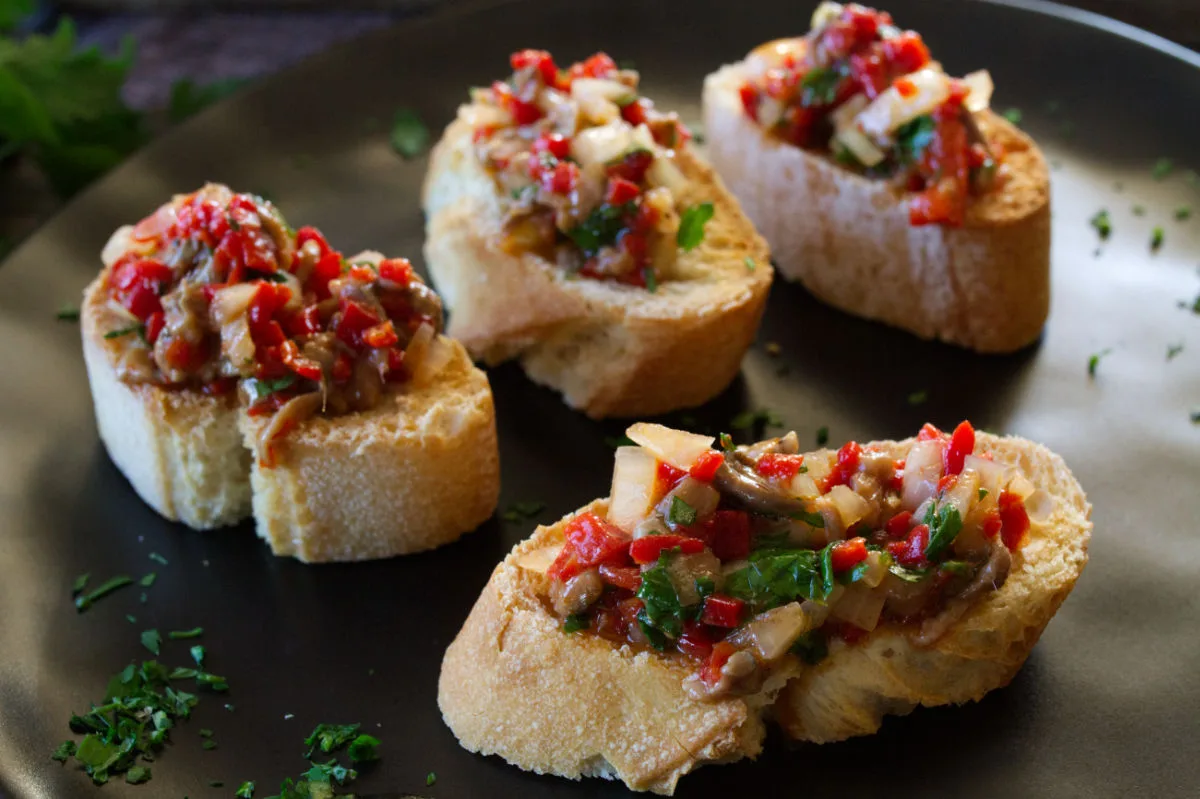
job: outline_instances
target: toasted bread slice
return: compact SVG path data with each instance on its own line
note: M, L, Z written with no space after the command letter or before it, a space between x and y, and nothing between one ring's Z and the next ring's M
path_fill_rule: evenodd
M290 555L306 562L341 561L380 558L434 548L454 540L484 522L496 508L500 488L498 450L493 402L486 375L474 366L464 348L457 342L440 336L450 358L433 381L391 389L380 404L369 411L336 417L312 416L275 445L275 464L267 469L256 459L251 476L254 515L258 533L277 555ZM246 447L252 448L271 419L243 414L240 421Z
M237 424L239 408L235 395L211 396L197 392L165 389L154 385L125 383L119 376L120 340L106 340L100 324L107 313L105 271L86 288L80 314L84 358L92 394L99 434L113 461L143 500L165 518L202 530L235 524L251 514L250 453L243 447ZM121 229L106 249L106 267L125 250L120 244L127 236L128 228Z
M426 260L431 276L451 312L448 334L461 340L474 357L491 365L517 356L531 379L562 392L567 403L593 417L651 415L700 404L715 396L733 380L757 329L772 277L767 247L712 170L685 147L677 153L677 164L690 181L680 205L711 201L716 209L699 247L678 256L687 279L663 281L654 293L638 287L574 277L537 254L512 255L501 249L502 214L497 185L473 153L470 107L465 106L434 149L422 199L427 217Z
M987 110L975 116L984 135L1003 147L1002 187L972 200L962 227L909 225L908 196L887 183L848 171L826 156L800 149L767 134L743 112L738 90L748 75L744 62L723 67L704 80L703 109L709 159L770 245L778 270L788 279L797 280L820 299L844 311L908 330L923 338L937 339L983 352L1009 352L1036 341L1048 316L1050 296L1050 189L1047 164L1033 140L1008 122Z
M380 558L432 548L455 539L478 526L495 510L499 491L499 465L494 409L489 383L458 342L438 335L415 379L390 386L381 403L369 411L308 419L272 444L276 465L267 469L252 456L271 417L249 415L235 392L220 396L122 381L119 371L121 340L105 340L102 330L113 328L106 296L107 268L127 250L129 229L122 228L105 248L106 270L87 289L81 314L84 352L100 434L112 458L142 498L163 516L200 530L237 523L253 513L259 533L277 555L290 555L307 562ZM361 253L352 260L379 262L379 253Z
M619 779L632 789L671 794L679 777L701 764L757 756L764 734L763 716L772 711L789 735L807 741L832 741L876 731L884 715L907 712L916 706L972 701L1010 681L1085 567L1091 531L1090 504L1060 457L1030 440L979 433L977 443L1001 464L1018 464L1025 476L1055 499L1055 510L1045 521L1033 523L1020 549L1013 553L1008 580L969 606L931 646L914 643L921 628L883 624L854 644L835 641L826 660L812 667L787 654L761 693L699 702L679 685L697 666L680 658L616 645L589 633L566 635L546 602L549 580L544 573L562 543L564 520L551 527L540 527L498 566L445 657L439 684L439 703L446 721L466 749L499 756L525 769L573 778L591 775ZM864 445L896 456L912 445L911 440ZM603 514L608 502L600 499L583 509ZM777 695L775 677L791 680Z
M681 685L694 668L683 660L614 644L593 635L567 635L544 602L549 582L544 572L549 563L541 551L561 545L568 516L554 525L540 527L497 567L457 637L446 652L439 680L438 701L445 720L465 748L483 754L496 754L524 769L576 779L591 776L622 780L630 789L672 795L679 778L702 763L731 761L760 753L765 732L763 713L785 681L799 670L794 663L774 675L759 693L711 702L696 700ZM579 510L605 514L608 501L598 500Z

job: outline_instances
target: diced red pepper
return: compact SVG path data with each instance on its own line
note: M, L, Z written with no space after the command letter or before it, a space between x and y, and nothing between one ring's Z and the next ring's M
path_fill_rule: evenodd
M289 339L280 344L280 350L283 361L292 372L305 379L320 382L322 375L322 370L319 363L302 355L295 341Z
M377 272L365 265L357 264L349 267L347 271L348 276L354 281L367 284L374 283L377 276Z
M838 485L848 485L853 475L857 472L861 457L861 447L857 442L849 441L838 450L836 464L822 482L821 487L822 493L827 493L834 487Z
M864 630L849 622L835 623L831 630L832 633L843 640L848 644L852 644L856 643L867 635L868 631Z
M228 394L237 388L237 380L233 378L217 378L217 379L206 383L201 386L201 392L207 395L214 396L219 396Z
M653 153L645 149L638 149L624 155L619 161L607 165L606 170L609 177L620 177L636 184L640 184L644 180L646 171L653 162L654 157Z
M110 280L117 301L139 319L145 321L153 314L162 311L160 296L173 279L173 271L164 264L152 259L140 259L130 253L113 265Z
M181 371L188 372L194 371L205 362L205 353L203 349L194 345L185 339L178 337L169 341L164 354L164 359L170 366Z
M363 345L362 336L365 331L379 324L381 320L367 307L353 300L344 300L342 304L342 312L339 319L335 322L334 330L339 339L354 349L361 349Z
M701 619L702 623L718 627L736 628L739 624L746 604L743 600L721 594L712 594L705 599Z
M982 524L982 530L985 537L990 540L995 538L1001 531L1003 527L1003 521L999 510L994 508L985 515Z
M541 50L527 49L512 54L509 60L514 71L530 68L536 69L545 84L552 87L557 83L558 69L549 53Z
M938 480L937 493L941 494L948 490L956 484L958 478L957 475L949 474L945 474Z
M707 659L711 654L713 647L712 636L704 626L693 621L684 622L682 634L676 642L677 647L685 654L698 660Z
M599 568L599 572L602 579L609 584L635 592L641 585L641 573L637 567L630 567L602 564Z
M570 139L558 133L543 133L533 142L532 151L535 155L542 153L548 153L560 161L568 158L570 150Z
M891 538L898 539L903 539L907 537L909 529L913 516L913 512L905 510L898 513L889 519L885 526L885 530Z
M897 459L893 465L893 473L889 481L888 486L892 491L901 492L903 488L903 483L904 471L906 463L906 459Z
M318 306L314 304L306 307L289 318L287 324L288 332L293 336L307 336L322 332Z
M291 291L287 286L261 282L249 304L248 317L248 324L253 340L260 346L281 344L285 338L281 326L271 318L290 300Z
M963 421L954 430L948 447L943 451L943 457L946 475L958 475L962 471L965 457L973 452L975 445L975 430L969 421Z
M607 563L613 565L626 566L629 562L629 543L620 530L592 513L588 512L577 515L568 522L564 531L566 541L563 548L547 573L551 579L565 581L588 569Z
M722 453L711 450L707 450L699 456L690 468L688 473L693 479L703 482L711 482L724 462L725 457Z
M944 438L945 434L938 428L930 423L926 423L921 429L917 436L918 441L936 440Z
M609 180L605 201L611 205L623 205L637 198L640 194L640 190L637 184L620 177L614 177Z
M390 319L365 330L362 334L363 342L368 346L376 349L394 346L400 340Z
M705 547L704 542L696 538L687 537L678 535L666 534L662 535L649 535L633 540L629 547L629 555L635 563L644 565L656 562L663 551L679 548L683 554L695 554L703 551Z
M746 557L750 550L751 527L749 515L745 511L731 510L718 510L701 526L703 535L716 557L723 561L735 560Z
M831 550L831 558L832 566L835 572L843 572L850 569L867 558L868 554L865 537L857 537L835 543Z
M503 82L497 81L492 84L492 91L498 105L509 112L518 126L524 126L537 121L543 117L543 112L537 104L523 100L515 96L510 86Z
M894 72L906 75L916 71L929 63L931 57L928 49L920 35L913 31L905 31L891 38L883 40L881 44L884 56L891 64Z
M747 116L752 120L758 122L758 107L759 95L757 90L749 84L744 84L739 90L740 101Z
M999 514L1002 522L1001 539L1010 550L1017 550L1030 527L1030 521L1022 497L1006 490L1001 492L998 502Z
M628 228L618 235L618 246L628 254L632 263L640 269L648 263L648 240L646 234Z
M154 311L147 319L145 323L145 338L148 344L153 345L156 341L161 333L165 325L165 314L161 311Z
M656 476L655 495L660 497L665 494L677 485L688 473L674 467L670 464L663 461L659 461L657 467Z
M896 561L905 566L922 567L927 565L925 553L929 540L929 527L924 524L917 524L909 533L905 540L889 543L886 548Z
M621 107L621 114L623 119L631 125L637 126L647 122L648 118L648 110L650 106L649 102L641 97Z
M737 650L733 645L724 641L714 644L710 657L700 672L700 679L710 686L715 685L720 681L722 668L729 659Z
M760 457L756 465L756 471L765 477L787 481L793 479L800 471L804 460L803 455L778 453L766 453Z
M378 268L380 278L406 287L411 282L414 270L411 263L407 258L389 258L380 261Z
M568 72L570 79L581 77L598 78L607 78L617 72L617 66L611 57L602 52L598 52L583 62L572 65Z
M388 371L386 379L390 382L401 382L407 379L410 375L405 367L404 356L404 351L394 348L387 350L387 363Z
M334 382L340 383L344 382L350 378L353 372L354 361L350 356L343 352L339 352L336 357L332 369L332 375Z
M580 175L579 167L575 163L563 161L556 164L552 169L542 173L541 184L546 191L561 195L569 195L574 189L578 182Z

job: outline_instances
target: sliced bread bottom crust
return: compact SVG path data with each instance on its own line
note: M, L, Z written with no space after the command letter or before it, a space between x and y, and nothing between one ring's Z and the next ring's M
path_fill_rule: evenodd
M681 681L696 670L691 662L613 644L590 634L567 635L545 603L549 581L538 567L523 568L521 562L548 562L536 553L563 540L564 519L551 527L540 527L498 566L444 658L437 697L445 721L466 749L484 754L495 754L524 769L571 778L598 776L619 779L632 789L671 794L679 777L701 764L756 756L761 750L765 713L772 710L789 736L808 741L832 741L876 731L885 714L907 712L916 706L975 700L1009 682L1086 565L1091 509L1081 488L1058 455L1030 441L979 434L978 442L1001 462L1018 464L1030 479L1055 497L1057 507L1048 521L1034 524L1003 587L972 606L937 643L927 649L913 645L902 631L884 626L854 645L832 646L829 658L812 668L789 656L760 695L698 702L683 690ZM899 456L914 441L873 443ZM579 511L606 512L607 500L598 500ZM776 698L779 679L789 681Z
M821 300L843 311L905 329L923 338L937 339L983 352L1010 352L1038 339L1050 309L1050 184L1046 162L1032 139L990 110L977 115L982 131L1005 148L1004 187L971 201L963 227L909 224L908 195L897 191L886 181L862 177L825 158L770 137L744 113L738 91L747 74L744 64L727 65L704 80L703 111L709 159L770 245L778 270L788 279L797 280Z

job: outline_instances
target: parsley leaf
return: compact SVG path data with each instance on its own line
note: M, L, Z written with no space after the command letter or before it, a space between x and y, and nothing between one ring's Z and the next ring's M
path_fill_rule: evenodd
M809 665L815 665L823 660L828 654L827 640L820 630L812 630L801 635L792 646L791 651Z
M1110 218L1107 209L1101 209L1089 219L1089 224L1095 228L1101 240L1107 240L1112 232L1112 227Z
M138 581L140 586L145 587L151 587L156 579L156 572L150 572L145 575Z
M723 432L719 434L719 443L723 452L730 452L736 449L735 445L732 438L729 434Z
M196 638L201 636L204 632L204 627L196 627L189 630L173 631L169 631L168 637L175 640Z
M543 511L546 507L545 503L538 501L519 501L511 504L508 509L504 512L502 517L505 522L514 523L518 523L526 519L533 518Z
M707 222L713 218L715 212L712 202L705 202L687 208L681 214L679 227L676 238L678 246L687 252L700 245L704 237L704 228Z
M137 785L148 781L152 775L149 767L135 766L126 771L125 776L125 781L129 784Z
M238 799L253 799L254 792L256 788L256 785L254 781L244 781L236 791L235 796Z
M571 614L566 617L562 625L562 631L569 634L590 628L590 618L584 613Z
M1168 344L1166 358L1168 362L1178 356L1183 351L1184 347L1183 342L1173 345L1169 345Z
M390 143L394 151L406 160L415 158L422 154L428 144L430 137L430 133L427 127L418 114L413 109L403 108L396 112L389 138Z
M907 401L910 406L917 406L925 403L928 398L928 392L925 390L919 390L913 392L908 395Z
M781 417L769 409L763 408L756 411L746 411L738 414L731 420L730 425L732 429L741 430L751 430L760 425L764 427L783 427L784 423Z
M346 724L342 725L321 723L316 726L313 731L303 742L310 747L305 757L310 759L317 750L326 753L334 752L355 739L362 724Z
M78 612L86 611L96 601L113 592L134 582L129 576L121 575L110 579L89 593L75 597L75 605Z
M161 635L157 629L151 629L141 632L141 641L144 646L155 655L159 655L161 647Z
M1152 175L1155 180L1164 180L1173 170L1174 166L1171 158L1159 158L1155 163L1152 169Z
M1019 125L1023 118L1023 114L1019 108L1012 107L1005 110L1002 115L1009 122L1014 125Z
M756 262L749 256L744 257L744 263L748 271L754 272L756 269Z
M649 293L655 293L658 286L657 275L652 266L647 266L643 268L643 278L645 282L645 287Z
M747 566L727 574L724 590L729 595L744 600L760 611L801 599L824 600L834 587L830 545L820 553L812 550L771 548L751 552Z
M929 528L929 537L925 552L926 558L932 560L941 554L954 540L961 530L963 525L960 513L953 505L948 504L934 503L927 510L923 521Z
M1096 374L1097 368L1101 359L1112 352L1112 348L1107 348L1099 352L1092 354L1088 360L1087 373L1090 378L1094 378Z
M429 772L426 776L425 783L427 787L431 787L437 782L437 777L435 772Z
M1200 424L1200 406L1196 406L1191 409L1189 413L1189 417L1190 421L1194 424Z
M64 305L56 312L56 319L60 321L77 321L80 317L80 309L76 307Z
M207 651L203 645L195 645L190 648L190 653L198 668L203 668L203 662Z
M1155 226L1152 231L1152 234L1150 242L1150 248L1152 252L1155 252L1161 248L1164 242L1164 229L1160 226Z
M289 374L285 376L274 380L268 380L252 379L249 383L257 401L263 399L274 393L290 387L296 382L297 378L296 374Z
M644 602L645 623L655 630L663 633L676 640L682 632L682 626L685 616L683 607L670 578L669 563L674 554L671 550L660 553L657 563L651 568L642 572L642 581L636 593L637 597Z
M577 226L566 231L566 235L577 245L586 257L591 257L597 254L602 247L614 244L619 234L625 227L625 218L635 212L636 206L632 203L613 205L605 203L594 210Z
M800 80L801 98L801 105L806 108L816 106L826 106L832 104L835 100L844 76L844 70L833 66L820 66L809 69Z
M78 576L73 583L72 588L72 594L73 596L82 592L85 588L90 577L90 573L85 573Z
M812 511L802 511L793 515L792 518L799 520L812 527L820 529L824 529L825 523L823 515L818 512Z
M823 447L828 443L829 437L829 430L828 426L823 426L818 429L816 436L816 440L817 446Z
M672 497L668 515L668 520L671 525L676 526L680 525L687 526L694 524L696 520L696 510L680 497L676 495Z
M894 154L896 161L902 166L918 163L926 148L934 140L936 125L931 115L923 115L915 118L896 129L895 136Z
M360 734L348 745L347 752L352 762L366 762L379 759L375 748L380 744L380 740L368 734Z
M1174 218L1178 221L1183 221L1189 219L1192 212L1190 207L1186 206L1182 206L1175 209L1174 214Z
M132 325L107 332L102 335L104 339L109 340L118 338L135 333L141 333L144 328L144 324L140 322Z
M68 739L63 741L54 751L51 755L51 759L64 764L69 758L75 754L76 750L76 743L72 740Z

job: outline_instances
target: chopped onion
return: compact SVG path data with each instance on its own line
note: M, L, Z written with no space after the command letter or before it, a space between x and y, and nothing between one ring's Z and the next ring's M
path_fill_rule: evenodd
M641 149L649 150L657 154L660 149L655 140L653 134L645 123L643 123L633 128L632 141L635 146Z
M697 605L701 600L696 584L700 578L716 583L721 578L721 562L710 550L706 549L698 553L676 556L670 559L667 569L667 573L681 605L685 607Z
M281 275L283 279L282 283L288 287L290 291L290 295L284 306L286 310L294 312L300 310L303 304L303 288L298 278L293 274L285 270L280 270L277 274Z
M948 504L957 510L961 519L965 520L974 504L978 502L978 490L980 486L979 474L973 470L965 469L958 476L952 488L946 492L942 500L942 508Z
M1025 507L1031 522L1042 523L1048 520L1053 513L1057 504L1055 498L1048 492L1039 488L1025 498Z
M818 485L828 476L832 469L832 460L831 453L825 452L820 452L805 456L804 465L809 470L805 473Z
M757 118L760 125L764 130L768 130L775 126L783 116L784 110L784 104L779 100L765 95L758 98L757 114Z
M835 20L840 16L844 9L842 4L826 0L817 6L811 17L810 26L813 31L819 30Z
M970 453L964 460L964 470L970 469L978 473L981 487L987 490L989 494L998 494L1007 480L1008 467L996 462Z
M106 304L107 308L122 318L133 323L137 323L142 321L134 314L114 299L110 298Z
M646 173L646 177L651 186L663 187L671 191L673 195L678 196L688 188L688 180L672 159L661 153L653 160Z
M872 512L870 503L847 486L839 485L833 487L826 495L837 510L842 524L842 529L848 529Z
M106 266L110 266L122 257L130 249L135 242L132 238L133 226L125 225L116 230L109 239L102 250L101 257L102 263Z
M1027 477L1019 472L1016 472L1011 478L1006 486L1006 490L1017 495L1024 500L1033 494L1038 488Z
M563 544L556 544L546 546L524 553L517 558L516 565L521 568L541 574L545 574L556 559L563 548Z
M513 118L509 112L498 106L475 99L473 104L465 108L463 113L464 119L474 127L507 127L513 123Z
M834 142L843 146L852 153L856 160L868 167L875 166L884 160L885 154L865 135L854 126L848 126L835 133L833 137Z
M989 107L992 94L994 90L994 85L990 73L986 70L978 70L964 76L961 80L967 87L969 92L964 102L965 107L972 113L976 113Z
M703 453L711 449L715 439L711 437L673 429L661 425L649 423L635 423L627 429L626 434L629 438L649 451L654 457L680 470L688 470Z
M570 155L584 167L594 163L605 164L617 158L633 147L632 131L628 125L616 124L609 124L581 130L570 142Z
M760 614L726 639L734 646L752 648L761 661L770 662L782 657L802 634L820 626L824 619L815 608L825 609L815 603L792 602Z
M663 497L658 506L658 511L670 524L671 508L676 498L683 502L695 512L695 522L702 522L714 514L720 501L720 494L712 485L687 476L682 479L676 486Z
M649 451L640 447L618 447L615 454L613 478L607 517L609 522L626 531L631 531L651 513L657 473L657 462L655 456Z
M422 362L426 357L431 343L436 335L432 326L427 323L422 323L414 334L404 351L404 364L411 374L419 374L422 368Z
M860 92L850 97L829 114L831 120L836 131L853 126L854 118L869 104L869 100L865 94Z
M926 67L901 79L910 82L915 91L909 96L903 96L894 84L882 92L857 116L856 123L863 132L877 140L883 140L898 128L919 116L931 113L948 98L950 91L950 78L934 67Z
M855 583L846 588L845 592L833 607L832 614L835 618L852 624L866 631L873 631L878 623L886 598L885 592L874 590L864 584Z
M907 509L915 509L936 493L938 482L942 476L943 468L942 452L943 443L940 439L919 441L912 446L907 456L904 471L902 487L902 506Z
M887 562L884 558L882 553L878 551L869 551L866 561L867 566L860 579L862 583L871 588L875 588L881 583L888 572Z
M272 447L275 439L283 435L292 425L301 423L320 410L323 403L322 395L318 392L312 392L294 397L283 405L275 414L259 434L256 440L256 455L260 463L268 467L273 467L275 463Z
M453 359L455 352L454 347L446 337L437 334L429 343L422 357L412 372L414 384L420 386L429 384L449 363Z
M816 497L820 495L819 489L813 477L807 473L797 473L792 479L789 486L790 493L794 496L804 498Z
M629 86L614 80L591 78L577 78L571 82L571 96L582 104L595 100L604 100L618 105L624 102L636 99L636 94Z
M216 327L221 327L231 322L238 317L244 317L258 289L258 285L253 283L241 283L219 289L214 293L209 307L210 315Z

